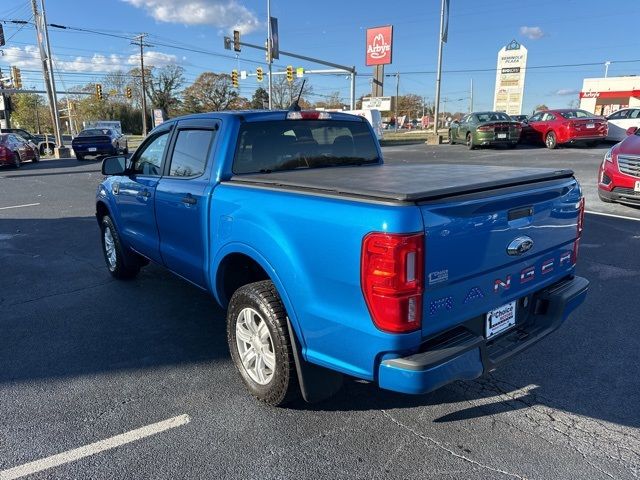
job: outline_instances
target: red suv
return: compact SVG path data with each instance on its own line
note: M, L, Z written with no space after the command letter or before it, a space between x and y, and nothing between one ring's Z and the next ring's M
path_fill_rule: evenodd
M626 131L628 136L621 142L615 145L607 152L599 169L598 180L598 191L600 199L605 203L616 202L640 205L640 130L636 127L631 127Z

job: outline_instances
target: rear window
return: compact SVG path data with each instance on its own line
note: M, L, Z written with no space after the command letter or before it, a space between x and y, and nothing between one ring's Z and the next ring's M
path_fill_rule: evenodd
M486 112L482 113L475 114L479 122L502 121L511 121L511 118L507 114L500 112Z
M112 132L108 129L90 129L80 132L78 136L100 136L104 135L111 136Z
M365 122L325 120L285 120L281 121L253 122L241 124L233 167L234 174L263 173L286 170L367 164L379 162L378 150L374 138Z
M574 111L570 111L560 112L560 115L567 119L584 118L591 118L594 116L592 113L582 110L572 110Z

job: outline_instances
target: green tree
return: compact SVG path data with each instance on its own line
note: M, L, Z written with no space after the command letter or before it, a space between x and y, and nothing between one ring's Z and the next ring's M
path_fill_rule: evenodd
M183 93L183 102L182 109L183 113L198 113L210 111L217 111L238 108L239 102L239 96L237 90L232 87L230 74L218 74L211 72L204 72L196 78L193 84L186 88Z
M12 109L10 120L14 128L22 128L33 133L45 133L53 131L51 117L49 109L41 95L33 93L23 93L19 94L13 94L10 98Z
M268 104L269 98L268 92L262 87L258 87L254 93L251 100L250 105L250 109L264 109L268 108Z

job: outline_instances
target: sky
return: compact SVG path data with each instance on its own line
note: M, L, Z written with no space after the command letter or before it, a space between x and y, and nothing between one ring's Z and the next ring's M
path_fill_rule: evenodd
M525 86L523 113L528 113L541 102L552 108L566 107L578 98L583 78L604 76L604 61L610 61L609 76L640 74L640 41L636 33L640 2L632 0L613 0L606 2L587 0L539 0L528 2L497 0L450 0L449 39L443 50L442 107L448 111L468 111L471 79L474 85L474 110L490 110L493 106L496 61L498 50L514 38L528 49L528 67ZM159 66L174 62L184 67L187 85L204 71L229 72L235 68L252 72L264 63L264 52L244 47L240 54L224 49L223 37L238 28L243 42L263 44L266 38L267 0L46 0L48 23L99 31L115 36L50 28L50 39L55 65L58 91L99 80L106 72L138 66L139 51L127 38L147 32L146 63ZM440 0L427 0L408 2L344 0L271 0L271 15L279 19L280 49L357 68L356 96L369 95L372 69L365 66L365 28L389 24L394 26L393 64L384 67L387 74L399 73L399 94L415 93L432 102L434 97L440 13ZM6 45L1 47L0 68L6 76L10 65L20 66L25 88L42 88L39 58L35 45L36 35L32 26L4 23ZM316 102L338 90L346 104L349 100L349 79L344 75L309 75ZM1 0L0 20L31 20L31 0ZM282 56L273 67L283 71L287 65L309 69L326 67ZM250 77L241 81L240 94L249 98L258 86L267 86ZM385 79L385 95L395 95L396 76Z

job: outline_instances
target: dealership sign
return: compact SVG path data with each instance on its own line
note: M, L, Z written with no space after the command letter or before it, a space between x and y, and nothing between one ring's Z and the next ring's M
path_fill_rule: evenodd
M392 97L368 97L362 99L362 110L369 110L374 109L382 111L392 111Z
M392 64L392 36L393 28L390 24L389 26L376 27L367 29L366 34L366 65L369 66Z

